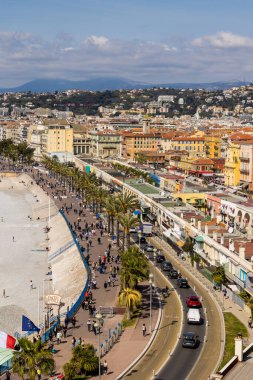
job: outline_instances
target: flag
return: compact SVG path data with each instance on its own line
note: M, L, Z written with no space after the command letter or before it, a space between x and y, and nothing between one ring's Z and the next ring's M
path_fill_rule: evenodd
M16 343L16 339L13 337L4 332L0 331L0 348L14 349L14 347Z
M35 332L39 332L40 330L29 318L23 315L22 318L22 331Z

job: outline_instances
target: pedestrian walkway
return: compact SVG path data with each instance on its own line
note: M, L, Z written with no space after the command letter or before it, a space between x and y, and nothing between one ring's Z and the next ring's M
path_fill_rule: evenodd
M80 245L83 249L85 255L88 259L91 267L103 257L110 243L111 247L111 261L106 264L106 269L105 273L100 273L95 269L90 271L92 278L96 280L96 289L92 289L93 301L98 312L100 306L105 307L116 306L119 289L119 276L117 275L114 284L105 288L104 285L111 273L111 267L119 267L120 263L116 260L118 253L118 249L112 242L106 231L106 225L103 220L103 232L96 226L97 220L89 205L84 202L73 193L69 191L53 178L33 172L32 174L37 183L44 189L49 196L53 198L58 208L64 207L67 217L75 232ZM151 335L142 336L142 324L145 323L148 330L149 302L149 287L147 284L143 291L143 312L135 327L127 328L116 344L106 355L106 359L108 364L108 379L115 379L144 349ZM94 316L89 316L89 311L81 307L76 316L76 326L68 328L67 334L60 344L56 344L56 336L53 339L56 351L55 355L56 367L57 372L61 371L64 364L69 361L72 355L71 341L74 335L76 341L80 338L84 340L84 343L92 343L98 350L99 342L99 335L88 331L87 322L90 317L92 321ZM100 336L100 341L105 344L106 340L110 336L121 321L123 316L119 314L104 318L104 324ZM87 240L80 232L88 225L94 227L94 232ZM159 309L156 303L152 310L152 330L154 329L158 316ZM101 245L98 241L99 236L101 239ZM131 350L128 349L131 344Z

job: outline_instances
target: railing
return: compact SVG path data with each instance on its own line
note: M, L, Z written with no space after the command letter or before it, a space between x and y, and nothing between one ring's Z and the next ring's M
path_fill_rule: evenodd
M49 262L50 261L57 257L58 256L62 253L64 252L73 245L76 243L72 240L71 240L62 247L60 248L48 257Z
M246 162L249 163L250 162L250 158L246 157L240 157L240 161L242 162Z

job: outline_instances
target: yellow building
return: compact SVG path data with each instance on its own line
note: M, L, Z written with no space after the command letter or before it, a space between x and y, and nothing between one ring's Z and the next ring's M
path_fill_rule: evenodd
M227 154L225 162L224 171L225 186L238 186L240 182L240 153L241 149L240 148L240 144L239 144L235 142L230 142L227 147Z
M205 138L203 137L186 136L184 137L177 137L172 139L171 148L172 149L178 151L186 151L189 155L189 157L205 157Z
M205 138L205 149L206 157L209 158L221 158L221 145L222 141L221 137L216 136L212 135L206 135Z
M68 125L48 125L42 134L42 147L41 152L46 155L53 156L57 156L61 162L72 161L73 159L73 128Z

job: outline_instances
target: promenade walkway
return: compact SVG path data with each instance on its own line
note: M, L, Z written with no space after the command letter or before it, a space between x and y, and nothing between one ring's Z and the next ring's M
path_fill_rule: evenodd
M106 359L108 363L108 380L113 380L142 352L149 340L149 333L144 338L142 335L142 324L146 322L147 328L149 321L149 286L144 284L142 288L143 298L143 313L136 326L126 329L123 334L115 345L106 355ZM112 244L110 237L106 231L106 226L104 226L103 234L100 245L97 239L100 235L100 229L95 228L95 234L91 238L91 246L89 250L89 260L91 268L93 263L98 262L99 256L103 257L105 251L110 243L112 245L111 252L113 259L107 266L106 272L101 274L96 271L91 269L91 276L97 280L97 289L92 290L94 303L97 309L101 306L105 307L116 306L118 297L120 281L118 274L114 285L104 288L104 282L107 281L110 274L110 269L114 267L119 267L120 263L115 261L119 251L116 246ZM82 229L87 225L96 224L96 217L91 211L89 205L83 207L82 201L73 193L68 192L66 188L64 188L53 178L39 174L34 170L31 174L35 180L54 201L58 208L65 207L67 217L73 227L79 217L79 212L82 212L79 225ZM77 322L75 328L71 326L68 329L66 338L58 346L54 340L56 351L55 357L56 365L56 372L62 371L63 364L70 360L72 354L71 343L72 337L84 339L84 343L92 343L98 349L98 336L92 332L88 332L87 321L90 317L92 321L94 319L89 314L88 310L80 308L76 316ZM105 318L103 327L100 337L102 343L108 338L110 331L114 330L118 323L122 320L123 316L118 313L112 317ZM158 315L158 308L157 305L153 307L152 316L152 330L154 329ZM79 243L85 250L85 254L87 257L87 245L85 237L82 239L78 236ZM65 194L66 198L61 199L60 194ZM75 232L78 234L78 228L74 228Z

